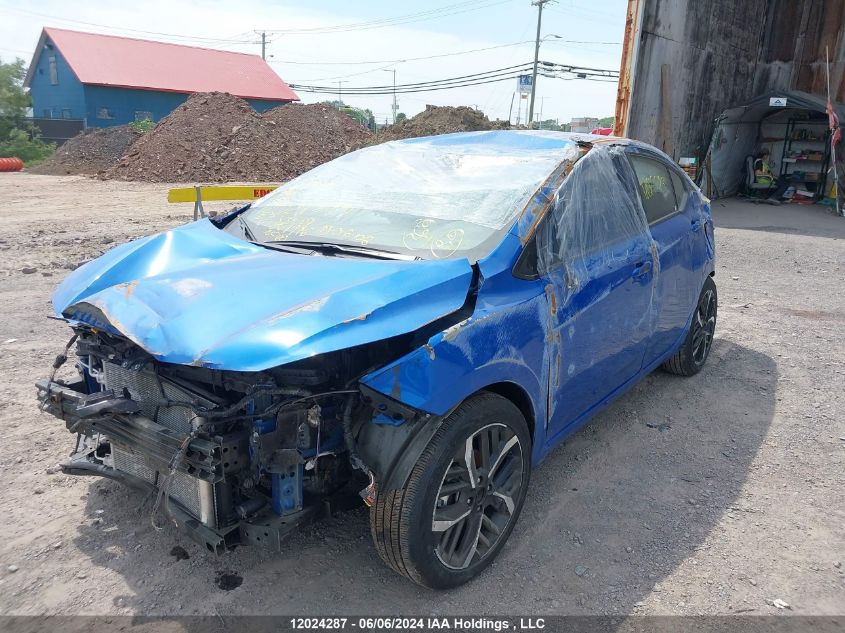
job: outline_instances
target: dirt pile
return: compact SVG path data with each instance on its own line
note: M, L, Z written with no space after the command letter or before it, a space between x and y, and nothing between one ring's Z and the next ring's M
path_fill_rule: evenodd
M370 132L350 118L328 105L285 105L258 114L243 100L226 93L200 93L192 96L135 144L105 175L109 178L159 182L284 181L360 146L369 139Z
M28 171L39 174L60 175L74 174L92 175L113 167L143 133L128 125L107 128L86 130L66 142L56 150L52 156Z
M506 129L510 127L507 121L491 121L481 111L465 106L456 107L427 105L425 110L411 118L385 128L378 136L378 141L385 141L457 132L476 131L498 129Z

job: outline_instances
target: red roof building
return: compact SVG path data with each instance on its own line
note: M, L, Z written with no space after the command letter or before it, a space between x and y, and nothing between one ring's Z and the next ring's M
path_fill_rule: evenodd
M145 118L158 120L180 105L191 93L216 91L227 92L245 99L259 111L300 99L290 87L257 55L45 27L42 33L25 81L32 95L34 116L50 118L82 118L91 126L115 125Z

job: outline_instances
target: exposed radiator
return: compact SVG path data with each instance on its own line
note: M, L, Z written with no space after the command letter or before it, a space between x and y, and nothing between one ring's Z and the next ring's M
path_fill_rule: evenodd
M105 387L119 393L127 389L131 398L140 404L143 415L167 428L186 434L191 432L192 411L184 407L159 407L149 404L150 401L173 400L189 400L193 397L165 381L160 381L154 372L148 368L140 370L127 369L116 363L106 362L103 367Z
M181 389L164 380L160 380L151 368L147 367L140 370L128 369L116 363L104 362L103 367L104 387L119 393L126 389L133 400L139 403L141 409L140 414L174 431L184 434L191 433L191 424L194 414L190 409L177 406L169 407L150 404L155 401L167 400L196 401L206 406L213 403ZM178 502L191 514L209 527L215 527L218 521L215 485L178 471L174 475L169 487L169 496ZM141 453L112 439L112 451L114 468L132 475L157 487L161 485L168 473L160 471Z
M184 473L176 471L169 488L169 494L171 498L179 502L189 513L198 518L207 525L214 527L217 522L215 514L214 491L213 485ZM114 468L134 476L157 487L163 482L168 472L157 472L155 468L150 465L145 456L133 450L129 447L111 441ZM205 494L207 503L202 503Z

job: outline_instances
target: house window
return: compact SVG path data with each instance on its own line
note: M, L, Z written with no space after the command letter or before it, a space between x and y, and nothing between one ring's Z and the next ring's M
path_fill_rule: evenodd
M48 59L50 82L51 85L58 85L58 78L56 57L52 54Z
M101 107L97 109L97 119L114 119L114 114L112 110L105 107Z
M153 120L153 113L150 111L135 111L135 121Z
M72 114L71 110L67 108L63 108L62 111L62 118L65 119L70 119L72 118Z

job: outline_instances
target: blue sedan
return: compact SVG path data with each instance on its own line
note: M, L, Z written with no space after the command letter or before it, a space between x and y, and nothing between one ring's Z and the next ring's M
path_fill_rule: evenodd
M55 374L37 384L41 406L63 420L77 440L64 472L110 477L155 493L154 522L170 521L213 552L247 543L277 551L296 528L349 501L350 488L369 506L374 547L390 568L422 585L445 589L469 581L494 559L515 526L526 496L531 469L590 417L657 367L687 377L701 371L712 345L717 312L713 230L708 200L669 158L649 145L618 138L533 131L496 131L454 134L385 143L345 155L292 180L256 203L119 246L70 274L53 296L54 311L75 330L57 368L73 348L79 379L58 381Z

